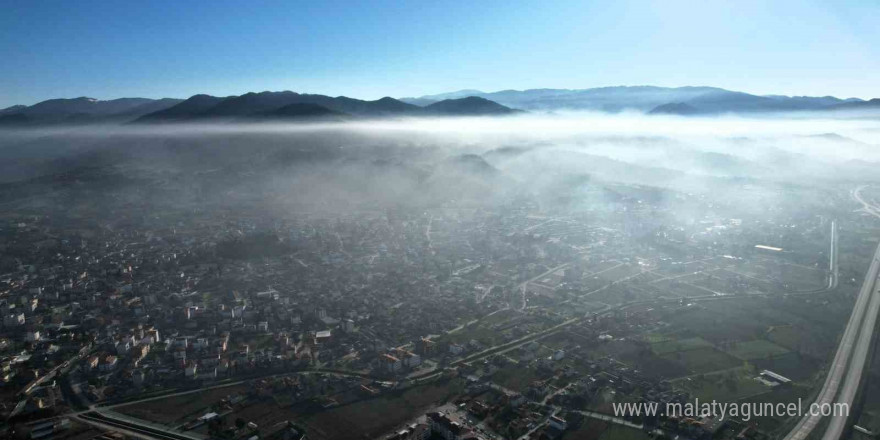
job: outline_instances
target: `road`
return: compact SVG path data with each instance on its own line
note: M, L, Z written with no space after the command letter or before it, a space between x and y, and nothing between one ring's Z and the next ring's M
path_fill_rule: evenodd
M875 266L880 267L880 244L872 264L873 273L870 269L865 281L865 284L870 284L871 298L857 343L854 349L845 381L836 402L845 404L847 408L852 408L856 394L858 393L876 327L877 318L880 311L880 291L877 284L879 275ZM832 415L828 428L823 436L823 440L835 440L840 439L846 428L847 417L843 415ZM853 192L854 197L863 205L868 213L880 219L880 208L863 200L860 193L866 187L862 186Z
M203 392L207 390L230 387L244 384L259 379L292 375L325 374L353 377L371 377L365 374L326 369L324 370L307 370L278 373L221 383L216 385L181 391L160 394L144 398L105 405L95 405L85 410L68 413L29 422L31 424L44 421L68 417L103 430L115 430L135 438L150 440L164 440L168 439L183 440L201 439L192 433L179 432L171 428L160 427L145 421L138 421L130 417L126 417L112 411L116 408L157 400ZM122 416L127 420L121 420L117 418Z
M880 293L876 288L877 274L875 271L871 285L872 292L871 299L852 357L845 381L836 402L845 404L847 408L852 408L855 397L859 389L871 343L876 325L878 311L880 311ZM835 440L840 439L846 427L848 414L833 414L828 427L822 440Z
M140 423L134 423L107 417L106 415L95 412L91 412L73 417L78 421L106 430L116 430L137 438L163 440L202 440L206 437L200 436L196 436L191 433L177 433L170 430L159 429Z
M526 295L528 288L529 283L534 282L551 274L559 270L566 268L574 262L569 262L557 266L546 271L519 284L514 290L520 290L522 297L522 305L520 310L525 310L527 305Z
M853 198L863 205L863 210L872 215L876 217L880 218L880 207L871 203L867 201L861 196L861 192L868 186L864 185L853 190L851 194Z
M855 303L849 320L825 381L814 403L818 405L832 405L839 402L850 408L858 388L874 331L878 310L880 310L880 294L876 289L878 274L880 270L880 245L878 245ZM822 415L806 414L786 436L784 440L804 440L811 434L822 419ZM822 440L836 440L840 438L846 426L847 416L838 414L829 417L829 423ZM859 195L864 186L852 192L852 197L864 205L865 211L880 218L880 209L868 203ZM837 272L836 261L836 237L833 235L832 246L832 279L829 285L836 285Z

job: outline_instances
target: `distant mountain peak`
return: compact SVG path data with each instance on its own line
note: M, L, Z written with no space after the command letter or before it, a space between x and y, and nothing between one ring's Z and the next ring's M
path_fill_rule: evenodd
M485 98L511 108L542 111L579 110L614 112L633 110L647 113L684 114L705 114L801 111L806 110L835 110L834 106L843 105L841 109L872 108L878 105L869 101L853 100L844 100L831 96L818 97L773 95L761 96L709 86L662 87L647 85L611 86L584 89L553 89L541 88L521 90L504 90L493 92L460 91L435 95L427 95L416 98L404 98L406 102L426 107L437 101L462 98L468 95Z
M441 115L466 115L470 116L483 115L505 115L517 113L518 111L484 98L473 96L460 98L443 100L426 106L423 108L430 113Z
M2 109L0 109L0 114L15 113L27 108L27 106L23 105L15 105Z

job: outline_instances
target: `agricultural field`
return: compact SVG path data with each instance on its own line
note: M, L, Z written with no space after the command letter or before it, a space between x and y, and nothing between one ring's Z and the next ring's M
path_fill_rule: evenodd
M692 350L670 353L660 357L683 365L689 374L700 374L733 368L737 366L742 365L741 361L725 353L713 348L703 348Z
M240 418L258 425L262 432L273 431L289 420L307 428L310 438L321 440L340 440L360 437L366 435L372 438L396 426L420 415L432 408L454 399L464 390L464 383L458 379L450 379L396 391L390 391L374 398L338 399L349 402L335 407L327 408L310 401L291 405L275 398L250 398L234 410L224 414L221 426L231 426L235 420ZM248 386L238 385L150 401L117 408L116 411L129 416L173 427L178 427L210 411L215 403L231 394L247 392ZM196 431L207 435L207 426L202 425Z
M676 340L672 340L664 341L652 344L651 348L654 353L660 356L670 353L705 348L709 348L713 347L711 343L699 337Z
M804 331L791 326L778 326L770 329L767 333L767 337L771 342L791 350L797 350L805 343L803 336Z
M312 404L302 404L285 407L280 407L272 401L263 401L236 411L231 419L239 417L253 422L262 427L273 427L290 420L304 427L308 433L310 439L321 440L343 440L355 438L375 438L392 429L423 414L433 408L456 398L463 390L463 383L456 378L448 381L433 383L383 395L328 409Z
M688 391L694 397L704 401L715 400L721 402L733 402L743 398L770 392L772 388L755 379L757 375L753 368L739 367L733 369L698 375L674 381L673 383L676 388Z
M801 386L796 384L788 387L776 387L769 392L745 398L741 400L742 402L761 403L772 403L770 404L782 403L786 404L796 402L800 399L807 403L814 395L814 391L812 387L806 386ZM765 432L771 432L784 426L788 420L774 417L753 417L752 421L757 423L762 426Z
M733 343L726 351L737 358L749 361L756 359L767 359L786 354L790 351L785 348L763 339L757 339L750 341Z
M793 352L765 359L755 359L749 362L760 370L766 369L782 375L792 380L800 382L809 382L817 379L817 373L821 372L822 363L818 360L809 357L805 357Z
M164 398L114 408L114 411L132 417L166 425L178 425L208 412L212 405L216 404L222 399L232 394L246 393L250 387L243 384L226 387L217 388Z
M562 436L562 440L649 440L651 437L643 431L636 429L618 425L595 419L586 418L581 425L568 431Z

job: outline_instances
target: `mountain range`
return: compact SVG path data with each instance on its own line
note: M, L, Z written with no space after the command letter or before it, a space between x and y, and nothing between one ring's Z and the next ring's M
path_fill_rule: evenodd
M238 96L219 97L201 94L193 96L185 100L167 98L156 100L141 98L126 98L104 101L84 97L71 99L53 99L30 106L13 106L0 111L0 126L40 126L50 124L72 124L106 122L145 123L231 121L247 122L289 120L347 120L355 118L411 117L428 116L462 116L507 115L521 112L479 97L466 97L441 100L425 106L418 106L387 97L372 101L343 97L333 97L315 94L302 94L290 91L267 92L249 93Z
M158 99L136 98L123 98L104 101L86 97L80 97L71 99L52 99L40 102L31 106L17 105L0 110L0 125L17 125L81 123L114 121L119 122L124 122L177 105L184 100L168 98Z
M291 91L250 93L223 97L199 94L186 99L123 98L103 101L85 97L69 99L52 99L29 106L17 105L0 110L0 126L41 126L59 124L202 122L215 121L255 122L260 121L337 121L368 118L438 116L486 116L509 115L525 111L548 111L581 110L608 112L634 111L643 113L687 116L806 111L837 111L880 110L880 99L865 100L852 98L768 95L762 96L712 87L690 87L621 86L584 89L552 89L508 90L487 93L477 90L462 90L455 92L398 99L387 97L372 101L339 96L297 93Z
M463 90L455 92L401 99L402 101L421 106L431 105L438 101L471 96L484 98L513 108L536 111L583 110L609 112L634 111L653 114L706 115L729 113L780 112L799 111L830 111L872 109L880 109L880 98L867 101L856 98L843 99L831 96L820 97L768 95L762 96L712 87L681 87L673 88L650 86L618 86L586 89L552 89L506 90L488 93L477 90Z

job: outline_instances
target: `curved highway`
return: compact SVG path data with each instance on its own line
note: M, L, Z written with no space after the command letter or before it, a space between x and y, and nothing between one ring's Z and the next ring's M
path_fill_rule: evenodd
M880 245L878 245L854 306L853 311L828 372L825 382L816 399L814 404L832 408L837 404L841 404L850 409L859 386L876 325L877 316L880 309L880 293L877 289L878 272L880 272ZM785 440L804 440L811 434L822 419L822 415L805 414L795 427L786 435ZM829 420L827 428L822 436L822 440L836 440L840 439L847 425L848 414L834 414L826 416ZM866 212L880 218L880 209L864 200L860 194L864 186L853 191L852 196L863 205Z

